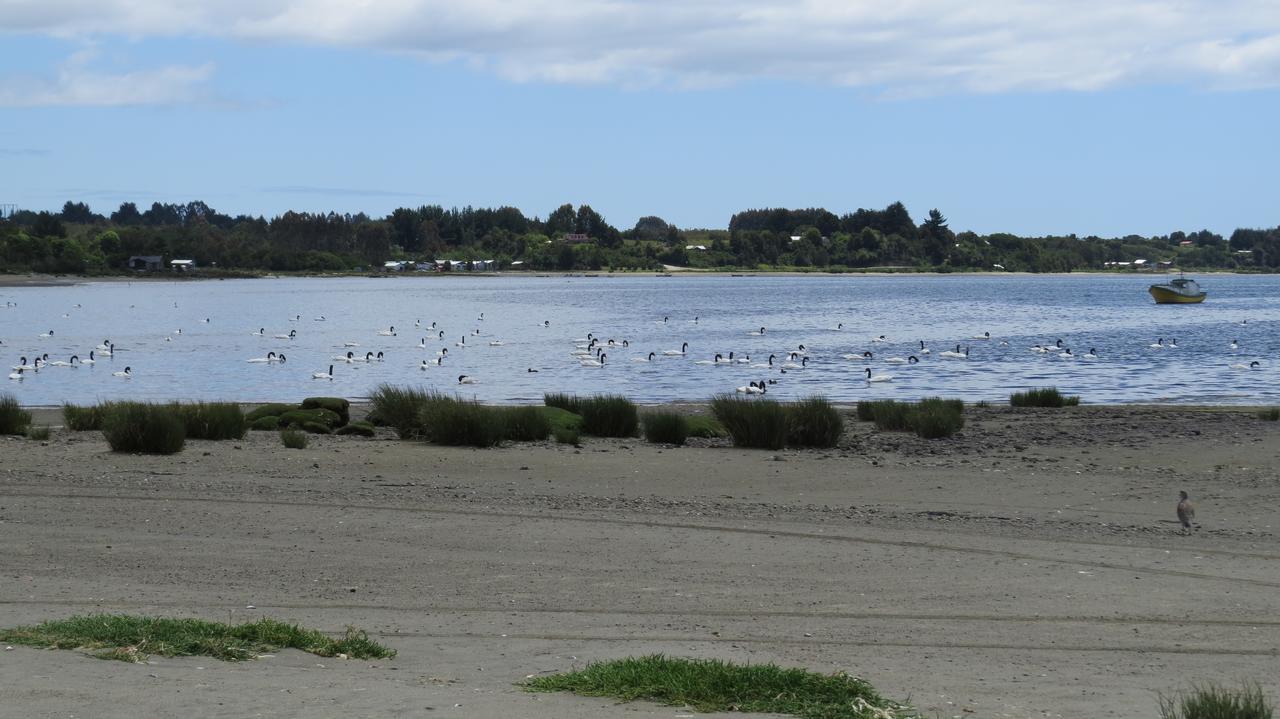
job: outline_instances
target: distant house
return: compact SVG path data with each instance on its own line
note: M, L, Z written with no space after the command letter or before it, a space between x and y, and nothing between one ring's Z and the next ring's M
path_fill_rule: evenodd
M471 260L471 268L476 271L493 271L496 267L496 261L491 259L486 260Z
M1142 267L1148 264L1148 260L1144 259L1136 259L1132 262L1134 266Z
M517 260L510 263L511 269L522 269L525 263L521 260Z
M686 245L685 248L686 250L707 251L707 247L704 245Z
M162 269L163 264L163 260L161 256L131 256L127 263L127 267L132 270L143 271L156 271Z
M564 236L565 243L574 244L581 244L589 242L590 238L587 234L581 233L569 233Z
M410 263L406 261L385 261L382 269L386 272L403 272L408 267Z
M1188 247L1194 245L1194 241L1190 240L1184 240L1179 242L1179 247Z
M190 271L196 268L196 262L191 259L175 259L170 262L171 269L175 272L185 272Z

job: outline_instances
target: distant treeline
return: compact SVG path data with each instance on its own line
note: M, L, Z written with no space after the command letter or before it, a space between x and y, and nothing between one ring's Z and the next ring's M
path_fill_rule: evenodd
M619 269L654 270L666 265L728 269L787 269L860 270L879 268L942 271L975 270L1061 272L1109 267L1158 267L1275 271L1280 268L1280 229L1236 229L1229 238L1205 230L1150 237L1109 238L1066 236L1032 237L954 231L936 208L918 225L901 203L839 215L824 209L750 209L732 215L727 230L678 228L655 216L643 217L628 231L615 228L589 206L561 205L543 220L511 207L446 209L437 205L397 209L381 219L358 214L288 212L273 218L222 214L200 201L183 204L154 203L144 212L128 201L107 216L95 212L85 203L68 201L59 213L20 211L0 221L0 271L93 274L119 274L133 256L193 259L204 271L339 272L379 270L387 260L495 260L498 267L548 271Z

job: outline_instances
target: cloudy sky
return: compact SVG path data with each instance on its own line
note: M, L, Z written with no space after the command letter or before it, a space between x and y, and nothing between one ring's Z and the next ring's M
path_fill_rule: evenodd
M542 217L562 202L589 203L619 227L653 213L685 227L723 227L736 209L766 206L824 206L838 213L902 200L917 217L938 206L960 230L1119 235L1280 224L1276 171L1280 150L1280 6L1276 0L1038 0L807 0L454 0L0 0L0 202L41 210L79 199L105 214L121 203L202 199L224 212L275 214L288 209L384 212L401 205L512 205Z

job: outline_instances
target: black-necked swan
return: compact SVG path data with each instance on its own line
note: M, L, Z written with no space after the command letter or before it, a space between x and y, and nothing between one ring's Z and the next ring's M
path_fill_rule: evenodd
M109 350L111 346L110 339L104 339L103 343L94 348L99 351Z
M781 369L801 369L807 366L808 357L800 357L801 361L797 363L793 361L789 361L781 365ZM791 359L794 360L796 356L793 352Z
M477 381L473 378L469 376L465 375L459 375L458 380L457 380L459 384L475 384Z
M263 357L255 358L251 358L245 362L252 363L267 363L275 361L276 353L270 351L267 356Z
M736 388L737 393L754 394L762 394L766 392L766 388L763 382L757 383L756 381L752 381L746 386L741 386Z
M88 358L80 361L81 364L89 364L91 365L96 363L94 356L94 352L95 351L91 350Z
M330 380L334 379L333 369L333 365L330 365L327 372L317 372L313 373L312 377L313 379Z
M968 348L965 348L963 352L961 352L960 345L957 344L954 351L950 350L946 351L940 353L940 357L952 359L968 359Z
M663 352L663 355L670 356L681 356L687 354L688 343L684 341L680 350L667 350Z
M773 369L773 362L776 356L771 354L768 359L767 363L760 363L752 364L751 366L752 368Z
M49 363L49 366L56 367L76 367L79 360L78 356L72 355L69 360L65 362L61 361L54 361Z
M870 383L879 382L888 382L893 380L893 376L889 375L873 375L871 368L865 368L866 376L866 382Z
M126 366L122 371L113 372L113 376L127 379L131 377L131 367Z
M1256 361L1252 361L1247 365L1240 363L1235 363L1228 366L1232 369L1243 370L1256 370L1261 368L1260 362Z
M632 358L632 361L637 362L652 362L657 354L651 351L646 357L638 357Z
M383 330L376 332L380 336L396 336L396 334L394 326L390 326L387 330Z
M1239 345L1238 340L1233 340L1230 344L1230 349L1235 350L1239 349Z
M712 360L700 360L693 363L696 365L711 365L718 364L722 362L722 355L717 353Z
M261 328L257 331L250 334L253 336L263 336L265 333L265 328Z
M1098 359L1098 355L1095 348L1090 348L1089 352L1088 352L1081 356L1081 359L1088 360L1094 360Z
M24 371L23 369L18 369L8 375L8 379L12 380L16 380L20 381L24 379L23 375Z
M45 339L51 338L54 334L54 331L51 329L44 333L40 334L38 338Z
M915 364L919 361L917 357L913 355L906 358L898 357L885 358L884 362L891 364Z
M291 340L296 338L296 330L292 330L286 335L282 334L278 334L273 337L276 339L284 339Z
M586 367L604 367L607 355L608 354L601 352L596 359L586 359L580 360L580 365Z
M748 332L748 335L753 336L764 336L766 333L766 328L762 326L758 331L754 331Z

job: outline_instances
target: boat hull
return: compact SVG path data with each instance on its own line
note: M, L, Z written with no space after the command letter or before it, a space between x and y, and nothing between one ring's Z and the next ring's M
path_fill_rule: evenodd
M1193 304L1202 303L1208 295L1203 292L1195 294L1184 294L1163 286L1153 285L1148 289L1157 304Z

